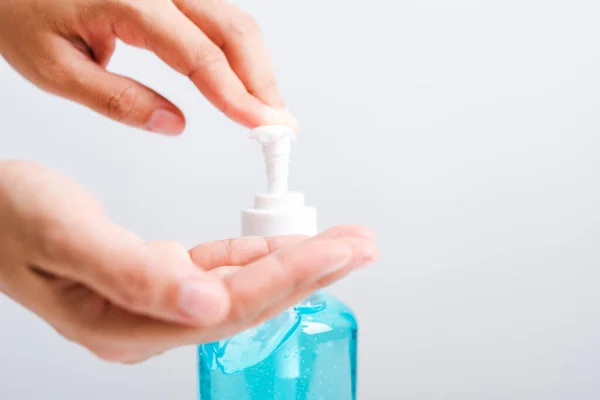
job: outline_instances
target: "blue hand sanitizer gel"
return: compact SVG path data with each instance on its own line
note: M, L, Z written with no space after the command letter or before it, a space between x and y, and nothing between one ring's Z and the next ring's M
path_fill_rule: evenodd
M198 346L199 380L199 394L201 400L356 400L357 323L352 311L340 301L322 292L317 292L294 307L263 323L228 339ZM305 206L303 193L288 192L289 157L291 142L295 137L292 130L278 126L265 126L252 130L251 137L262 145L269 185L268 193L256 195L254 208L242 211L242 234L266 237L291 234L313 235L317 233L316 209Z

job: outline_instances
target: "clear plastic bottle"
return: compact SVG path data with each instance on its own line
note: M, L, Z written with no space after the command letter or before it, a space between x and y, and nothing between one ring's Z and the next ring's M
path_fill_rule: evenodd
M227 348L235 341L229 340L198 346L200 400L352 400L356 399L357 324L354 315L350 309L334 297L319 291L289 312L263 324L258 329L243 333L237 337L245 336L245 346L236 346L232 349ZM266 345L266 349L262 347L265 333L269 338L278 337L278 341ZM253 339L256 343L250 344Z
M268 321L222 341L198 346L199 376L199 394L201 400L352 400L356 399L357 325L353 312L340 301L322 292L317 292L299 304ZM269 186L269 193L256 195L254 208L242 211L242 234L247 235L272 236L291 234L313 235L317 233L317 217L315 208L305 206L303 193L289 192L287 184L290 144L295 134L286 128L271 126L257 128L250 135L262 145Z

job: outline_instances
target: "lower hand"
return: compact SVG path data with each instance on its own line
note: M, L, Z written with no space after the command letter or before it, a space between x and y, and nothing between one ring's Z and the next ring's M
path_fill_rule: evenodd
M292 236L271 238L247 237L201 244L189 252L178 242L146 242L108 219L96 199L76 183L52 171L32 163L19 161L5 161L0 164L0 290L44 319L65 337L84 346L105 360L129 363L138 362L176 346L217 340L234 334L273 316L298 302L319 288L329 284L375 259L377 255L373 234L368 229L357 226L336 227L312 238Z

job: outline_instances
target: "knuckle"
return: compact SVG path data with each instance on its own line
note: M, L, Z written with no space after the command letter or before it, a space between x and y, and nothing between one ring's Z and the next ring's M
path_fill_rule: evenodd
M277 82L273 76L268 77L262 81L261 85L257 89L261 91L262 92L275 92L278 90L278 86Z
M185 262L189 261L189 255L187 250L183 244L177 241L171 240L158 240L149 242L145 245L149 252L159 260L161 260L167 264L174 261L185 263Z
M270 253L268 242L264 237L256 236L237 238L224 241L224 250L229 264L236 265L242 265L266 255Z
M230 312L230 318L235 321L245 322L249 321L253 321L256 317L256 313L252 311L252 309L246 304L250 304L250 302L244 302L240 302L232 306Z
M72 252L73 238L73 233L65 224L55 221L44 220L37 223L36 226L40 227L38 239L39 248L42 254L49 259L56 260L66 260Z
M255 18L245 13L239 12L234 19L233 17L229 23L228 30L229 34L235 37L255 37L260 35L260 29L258 24Z
M144 15L144 10L143 3L139 1L133 0L127 0L125 1L119 1L118 6L122 8L120 9L128 15L134 17L139 17Z
M185 246L180 242L175 240L167 240L163 242L163 244L168 254L186 254L187 250Z
M118 121L123 121L130 118L135 108L138 101L137 94L133 83L129 83L129 84L116 93L110 95L106 104L106 107L109 117Z
M53 92L57 89L67 87L72 79L72 74L68 66L58 60L51 57L41 57L32 62L33 73L42 89Z
M110 7L112 11L118 15L123 15L127 17L136 19L140 18L143 19L148 15L148 10L152 8L152 6L159 2L159 0L109 0L106 4Z
M276 252L272 254L272 265L270 269L270 275L273 282L277 282L279 288L285 286L285 290L293 289L299 286L299 274L296 268L288 264L291 264L284 257L282 252Z
M171 0L108 0L107 12L112 22L113 28L119 37L127 43L153 50L151 41L148 32L151 32L157 24L157 19L166 2Z
M144 273L138 270L126 268L121 271L121 296L120 296L125 306L133 310L140 310L149 306L151 299L151 286L149 277Z
M226 61L224 53L215 45L211 42L207 42L205 43L199 43L194 50L190 59L187 68L189 71L188 76L193 80L192 76L199 70L201 70L215 64L220 64Z
M259 81L249 88L248 90L252 95L257 96L260 94L273 93L278 93L278 87L277 82L273 76L265 76Z
M273 292L275 287L279 292L287 292L292 288L298 286L296 274L291 273L282 259L279 255L275 254L261 261L269 274L269 279L262 289L260 293L254 288L246 289L239 290L239 287L232 287L231 282L227 280L229 292L235 294L230 310L230 317L234 320L244 322L254 321L259 317L261 313L272 301L272 296L268 294Z
M240 104L243 96L247 95L247 93L239 93L232 96L228 93L221 93L221 95L215 99L214 104L221 110L223 114L233 119L235 119L239 116L240 112Z
M227 260L227 264L231 264L236 265L236 264L233 259L234 255L234 253L235 239L226 239L221 242L223 255L224 255L224 259Z
M241 293L237 293L235 297L235 301L232 302L229 312L228 318L233 321L245 323L252 321L257 317L257 312L254 311L253 306L255 303L254 299L250 296L245 295ZM228 289L230 293L234 293L236 290L229 285ZM225 280L226 284L227 286L227 280Z

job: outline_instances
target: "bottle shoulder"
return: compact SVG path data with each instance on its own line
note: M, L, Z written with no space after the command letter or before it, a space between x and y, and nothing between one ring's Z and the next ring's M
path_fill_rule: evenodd
M288 341L292 342L303 339L316 343L333 343L340 340L355 340L358 328L355 316L351 309L340 300L324 292L317 292L312 295L296 306L280 314L274 318L225 340L200 346L201 363L210 370L220 369L228 375L248 368L261 362L277 351Z

